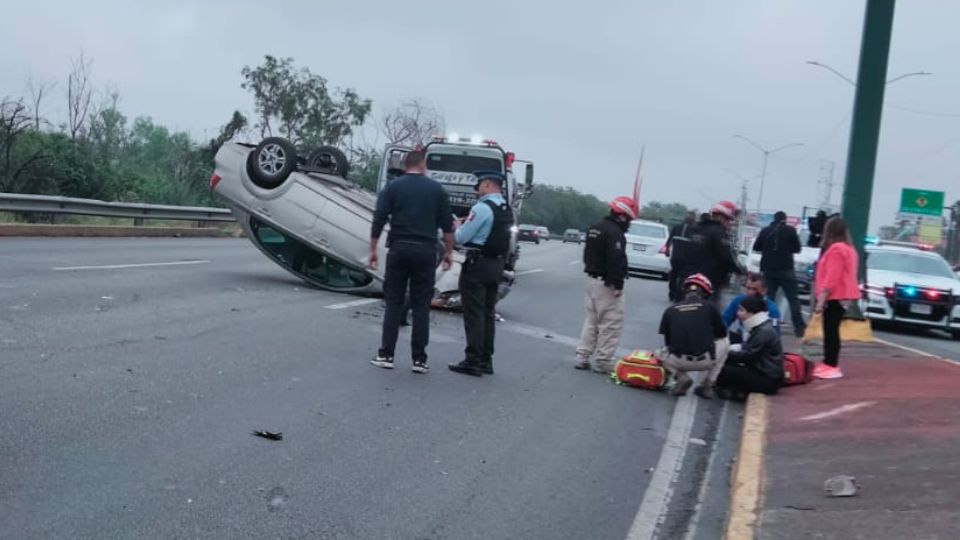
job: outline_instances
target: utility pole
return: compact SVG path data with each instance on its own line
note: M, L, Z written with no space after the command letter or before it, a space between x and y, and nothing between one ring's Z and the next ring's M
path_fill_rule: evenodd
M851 235L860 257L862 279L865 267L864 240L867 232L881 122L895 4L895 0L867 0L858 70L842 206L842 212L849 226Z
M824 194L820 203L822 208L825 209L830 206L831 202L834 183L835 161L823 160L820 167L821 175L821 181L824 185Z

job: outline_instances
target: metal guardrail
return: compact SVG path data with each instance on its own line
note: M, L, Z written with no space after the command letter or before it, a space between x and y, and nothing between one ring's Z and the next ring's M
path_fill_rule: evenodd
M54 196L0 193L0 212L69 214L121 218L133 218L138 225L145 219L167 220L232 222L235 218L229 209L208 207L196 207L134 203L108 202L90 199L84 199Z

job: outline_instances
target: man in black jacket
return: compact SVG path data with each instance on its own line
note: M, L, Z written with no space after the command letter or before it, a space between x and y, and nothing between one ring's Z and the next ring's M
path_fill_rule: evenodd
M758 297L747 297L741 304L738 315L748 334L745 344L732 346L724 366L717 380L717 391L723 397L741 399L751 392L775 394L782 384L784 376L783 353L781 341L768 315L766 301Z
M797 337L803 337L806 325L802 315L800 302L798 296L798 283L795 272L794 255L801 252L802 246L795 228L786 224L786 214L781 210L775 214L773 223L761 230L753 246L753 251L762 253L760 268L768 288L768 297L776 303L778 290L782 288L789 304L794 332Z
M683 300L669 307L663 314L658 332L664 336L665 346L658 354L667 370L673 374L677 382L672 393L676 396L684 396L694 383L687 372L696 371L708 371L695 393L701 397L710 400L713 396L713 386L724 364L729 346L727 330L717 307L707 299L712 293L712 283L702 274L696 274L685 279L682 289Z
M713 285L712 300L717 304L721 303L721 290L729 282L730 274L735 273L742 275L746 272L737 261L729 239L728 229L734 221L735 217L734 211L726 204L721 203L714 206L708 216L704 217L697 224L691 237L691 246L690 263L683 268L679 279L685 279L691 275L698 273L704 274Z
M379 239L386 224L391 224L387 240L388 253L383 288L386 307L383 322L381 345L376 356L370 361L373 365L387 369L393 369L393 359L403 310L404 298L408 290L413 317L411 343L414 372L424 374L428 372L426 348L429 340L429 302L433 293L437 258L438 235L442 230L444 245L443 268L449 268L452 261L451 253L453 244L452 218L446 193L441 185L426 175L425 157L423 152L413 151L407 154L404 162L405 174L389 182L379 195L371 229L369 264L370 268L377 268Z
M596 357L593 372L610 374L623 327L624 311L623 288L627 273L626 240L624 234L630 223L637 215L635 202L630 197L618 197L610 203L610 214L588 229L583 258L587 279L585 299L586 314L579 346L576 350L576 369L585 370L591 368L591 357Z

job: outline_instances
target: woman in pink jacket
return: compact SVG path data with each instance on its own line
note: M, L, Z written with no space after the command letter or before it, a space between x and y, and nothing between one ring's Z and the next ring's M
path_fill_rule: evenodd
M859 300L861 294L859 289L858 276L859 263L857 253L853 245L846 222L838 216L830 219L824 227L821 258L817 264L815 279L815 313L822 314L824 341L824 361L815 368L814 376L823 379L835 379L844 376L838 366L841 347L840 327L847 303Z

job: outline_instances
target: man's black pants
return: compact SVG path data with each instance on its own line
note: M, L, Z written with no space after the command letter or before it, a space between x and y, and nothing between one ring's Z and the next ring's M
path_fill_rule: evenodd
M802 314L800 301L798 295L798 282L794 270L772 270L763 272L765 282L768 289L768 298L776 302L777 293L782 288L787 299L791 315L791 321L794 327L794 334L799 337L803 335L805 331L806 325Z
M388 250L383 288L386 306L383 322L382 339L379 355L393 358L398 337L400 323L404 313L405 296L409 286L409 295L412 314L412 334L411 339L412 357L414 361L427 361L426 348L429 341L429 304L433 294L437 261L435 244L399 241L393 243Z
M465 356L466 362L477 366L484 365L492 365L492 357L494 353L495 325L495 306L498 299L498 287L502 276L504 265L504 258L478 257L467 262L463 266L459 281L459 286L463 308L463 317L466 341Z

